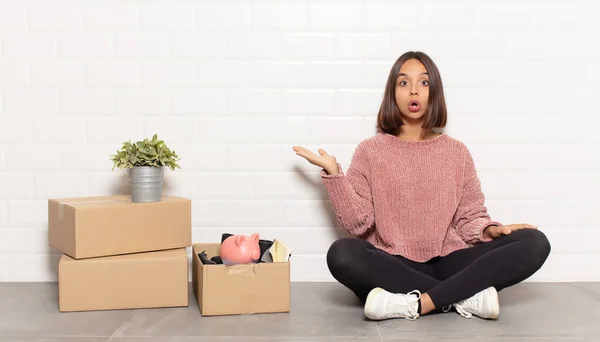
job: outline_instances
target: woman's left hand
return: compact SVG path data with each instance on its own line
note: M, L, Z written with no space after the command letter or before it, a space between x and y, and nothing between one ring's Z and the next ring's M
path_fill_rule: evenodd
M527 224L510 224L512 225L498 226L494 225L487 228L484 232L485 237L494 239L504 235L507 235L515 231L523 229L537 229L538 227L533 225Z

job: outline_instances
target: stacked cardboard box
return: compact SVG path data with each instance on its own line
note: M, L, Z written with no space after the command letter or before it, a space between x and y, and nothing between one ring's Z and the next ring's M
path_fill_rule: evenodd
M58 266L59 306L60 311L78 311L188 306L188 262L186 248L191 246L191 200L173 196L163 196L160 202L142 203L133 203L129 195L55 199L48 200L49 246L63 253Z

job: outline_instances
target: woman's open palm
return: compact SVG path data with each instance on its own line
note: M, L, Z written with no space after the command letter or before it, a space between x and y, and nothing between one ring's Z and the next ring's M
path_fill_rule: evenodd
M304 158L313 165L321 167L327 170L337 168L337 161L335 157L326 153L322 148L318 149L319 155L314 154L313 152L303 147L299 146L294 146L293 149L296 153L298 155Z

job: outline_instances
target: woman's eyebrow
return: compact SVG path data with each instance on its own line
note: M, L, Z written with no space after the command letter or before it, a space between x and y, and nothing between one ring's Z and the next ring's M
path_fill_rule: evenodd
M399 73L397 77L403 76L407 76L407 74L403 73ZM422 75L428 75L428 74L427 72L423 72L423 73L420 74Z

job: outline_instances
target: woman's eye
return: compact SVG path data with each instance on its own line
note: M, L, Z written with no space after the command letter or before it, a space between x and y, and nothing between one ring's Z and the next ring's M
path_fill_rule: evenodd
M425 86L429 85L429 84L428 80L424 80L420 83L423 83L421 84Z
M406 81L402 81L398 84L402 86L406 85Z

